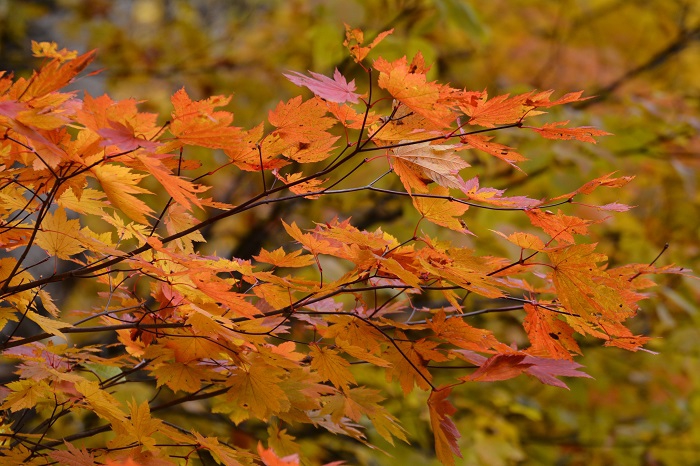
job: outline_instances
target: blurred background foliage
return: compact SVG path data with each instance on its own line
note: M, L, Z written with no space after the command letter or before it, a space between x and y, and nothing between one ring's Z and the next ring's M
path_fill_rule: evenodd
M520 131L496 134L497 141L514 146L530 160L522 166L527 176L496 160L473 156L471 172L485 185L536 198L567 193L589 180L613 171L637 178L621 190L595 192L585 203L620 202L638 206L630 212L616 215L594 228L593 237L613 263L650 262L668 242L671 248L658 260L700 270L700 4L694 0L564 0L553 2L529 0L229 0L0 0L0 67L24 76L39 63L31 60L30 40L58 42L60 46L83 52L97 47L99 74L74 84L92 94L142 100L141 109L159 113L164 122L170 111L170 95L184 85L194 98L233 93L236 124L250 129L264 119L272 106L302 91L282 77L284 70L331 72L336 67L366 90L366 79L343 52L344 22L373 34L392 28L396 30L376 51L389 59L422 51L434 79L475 90L487 89L491 96L534 89L555 89L557 95L582 89L597 98L543 117L540 121L572 120L572 126L592 125L616 134L594 146L532 138ZM665 276L632 324L636 332L658 337L647 347L660 354L632 353L582 342L585 356L579 360L596 380L572 379L569 393L522 377L506 383L465 385L452 392L465 464L650 465L700 464L700 281ZM398 386L382 387L389 405L409 432L412 445L388 445L370 431L370 440L393 456L387 456L346 439L285 426L241 424L234 428L217 416L199 419L239 445L252 447L261 436L282 455L302 449L311 462L340 459L367 465L434 464L423 393L403 397ZM247 258L279 240L280 217L310 227L314 221L351 217L357 227L388 230L402 239L411 234L418 218L402 200L364 194L262 209L205 231L208 242L201 251ZM489 230L509 232L529 226L525 216L471 209L464 218L477 237L470 243L482 254L518 255ZM258 178L228 170L211 175L219 199L233 202L259 190ZM523 315L488 315L473 323L493 328L503 339L526 347L528 342L518 325ZM70 308L89 308L89 293L65 292ZM185 156L199 159L211 170L224 160L221 154L204 152ZM356 367L358 381L377 386L384 384L370 368ZM569 206L570 212L591 216L596 213L583 206ZM376 173L359 172L354 179L363 184ZM298 438L291 442L284 430ZM482 302L468 303L477 310Z

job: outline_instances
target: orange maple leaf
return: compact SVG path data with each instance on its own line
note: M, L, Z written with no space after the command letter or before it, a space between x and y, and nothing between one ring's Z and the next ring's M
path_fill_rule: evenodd
M548 123L541 127L522 126L525 128L531 129L537 132L546 139L560 139L565 140L576 139L585 142L589 142L594 144L597 142L593 137L611 135L611 133L588 126L573 128L562 128L570 121L565 121Z
M398 101L404 104L413 111L429 120L434 125L441 128L448 126L454 120L452 111L450 107L450 103L456 92L447 86L427 81L422 56L419 52L414 58L411 64L408 64L406 56L391 63L380 57L374 62L373 67L380 72L378 84L381 88L385 89Z
M173 106L172 119L170 126L170 131L177 139L176 144L168 146L166 152L185 144L213 148L228 148L237 144L243 139L240 128L230 126L233 120L233 114L226 111L214 111L215 108L225 106L230 102L231 97L219 96L214 96L204 100L196 101L191 100L183 87L172 96L171 101Z
M617 188L625 185L634 179L634 176L612 177L616 172L611 172L588 182L576 190L566 194L551 198L552 201L563 199L569 199L578 194L589 194L599 187L603 186L606 187L612 187Z
M585 235L588 234L588 227L592 224L601 222L603 220L588 220L573 216L564 215L560 210L555 214L551 212L538 209L530 209L525 211L533 225L541 228L554 239L561 243L566 243L573 244L575 241L573 234Z
M462 458L458 443L460 434L456 426L450 417L458 411L447 398L452 391L452 387L444 387L440 389L432 391L428 399L428 404L430 419L435 441L435 448L438 459L446 466L454 466L454 456Z
M359 29L353 29L347 24L345 24L346 34L346 38L343 45L349 49L351 55L356 63L360 63L367 56L369 52L387 36L394 32L394 28L381 33L369 44L365 46L361 46L365 42L364 33Z
M518 162L526 161L527 159L510 147L490 141L493 137L477 135L465 135L461 137L461 141L469 146L494 156L506 162L518 170L523 171L515 164Z
M636 302L643 297L631 290L629 284L623 281L612 277L598 264L607 260L606 255L594 252L596 244L580 244L568 246L564 249L546 251L552 263L553 270L550 275L562 306L571 314L580 316L586 321L599 324L603 321L614 322L618 323L632 316L636 310Z
M470 96L469 100L460 102L460 107L465 114L470 117L468 123L472 125L477 125L492 128L498 124L511 124L519 121L526 115L533 116L542 112L532 111L532 107L525 105L530 93L511 97L507 94L488 99L485 91L480 98L474 98L474 96Z
M561 315L555 313L540 306L525 303L524 308L526 315L523 324L532 345L527 352L535 356L548 357L558 359L572 359L571 353L581 354L580 348L573 337L574 330L567 322L563 320Z
M301 96L297 96L285 103L281 101L268 115L269 122L277 128L272 134L277 135L287 143L291 145L298 145L301 150L302 144L319 143L323 140L335 137L324 131L334 125L335 120L325 116L328 110L325 104L318 96L303 102Z

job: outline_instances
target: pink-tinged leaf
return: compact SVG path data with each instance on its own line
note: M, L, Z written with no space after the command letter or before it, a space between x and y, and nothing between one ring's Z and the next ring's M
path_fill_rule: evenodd
M447 398L451 392L452 388L446 387L431 392L428 401L429 412L431 425L434 433L436 454L439 461L448 466L452 466L455 464L453 455L462 458L457 442L460 437L460 434L455 424L450 418L457 411Z
M303 86L308 88L317 96L331 102L342 103L346 102L357 103L360 95L354 92L356 88L354 79L348 83L345 77L336 68L333 79L327 77L321 74L309 71L312 77L309 77L294 71L290 71L290 74L284 73L282 74L293 83L299 86Z
M488 358L469 350L456 350L455 352L471 363L481 367L469 376L460 378L461 380L486 382L506 380L525 373L535 377L542 383L568 389L565 383L555 377L559 376L592 378L591 376L578 370L582 365L566 359L551 359L532 356L519 352L497 354Z
M545 384L568 389L567 385L556 377L560 376L592 378L591 376L578 370L578 369L584 366L572 361L563 359L556 359L542 358L531 356L526 356L521 363L530 365L526 372L535 377L541 382Z
M615 202L599 206L593 206L599 210L605 211L624 212L629 210L634 207L628 205Z
M515 353L510 354L498 354L489 358L473 373L463 380L487 382L507 380L515 377L526 371L531 365L524 362L526 355Z
M528 198L524 196L517 196L509 197L503 196L504 190L500 190L493 188L480 188L478 178L474 177L469 180L462 183L459 188L468 198L474 201L480 202L501 207L526 208L535 207L543 202Z
M98 133L103 139L99 145L103 147L112 145L116 146L123 151L133 151L140 147L144 148L150 152L154 152L161 144L157 142L149 141L136 135L133 128L114 121L109 121L110 128L102 128L98 130Z
M22 111L26 110L26 106L20 103L15 101L8 100L0 102L0 116L4 116L10 118L16 118L18 114Z

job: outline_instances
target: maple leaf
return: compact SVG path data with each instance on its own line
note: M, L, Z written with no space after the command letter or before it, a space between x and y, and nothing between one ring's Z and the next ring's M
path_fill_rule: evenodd
M291 454L299 452L300 448L299 444L294 441L294 437L288 434L286 429L281 429L276 422L271 422L267 428L268 438L268 445L277 452L285 456Z
M439 343L425 339L414 341L408 340L403 333L397 330L396 340L398 348L391 346L384 351L383 358L390 362L391 366L387 368L386 374L387 380L398 379L404 394L410 393L416 384L421 389L426 390L430 388L429 382L433 377L426 367L427 362L431 360L441 362L447 359L441 352L435 349Z
M303 251L301 250L294 251L290 253L286 253L282 247L281 247L271 252L261 248L260 254L252 257L257 261L271 264L277 267L303 267L311 265L315 262L313 257L310 255L301 255Z
M434 333L435 337L442 339L451 344L464 349L470 349L476 351L486 351L501 345L490 331L473 327L467 323L461 318L447 318L444 310L441 310L427 323Z
M568 390L568 386L556 377L560 376L575 377L592 378L590 375L577 370L583 366L573 361L558 359L541 358L527 355L522 364L532 364L526 372L536 378L541 382L548 385L564 388Z
M437 390L432 390L428 400L428 404L430 419L435 441L435 449L437 457L442 464L449 466L454 466L454 456L462 458L458 443L460 436L456 426L450 417L458 411L450 402L447 398L452 391L452 387L444 387Z
M152 374L156 377L158 387L165 385L174 392L181 391L188 393L193 393L199 391L203 378L205 381L208 376L208 372L203 368L188 362L171 361L159 365L152 370Z
M326 102L327 106L329 110L344 127L355 129L361 129L364 125L369 126L378 121L380 117L373 111L369 111L365 118L365 113L357 113L354 108L346 104L341 105L334 102Z
M498 288L502 285L488 273L493 270L493 265L489 263L488 259L475 256L472 250L465 248L452 248L445 252L433 250L424 256L419 258L422 268L434 276L441 278L480 295L492 298L503 297L503 292Z
M199 448L207 449L218 463L227 466L242 466L243 464L238 460L243 460L250 455L245 455L241 452L234 449L226 445L220 443L218 439L214 437L205 437L196 432L192 432ZM249 465L249 460L244 462Z
M107 459L106 463L104 464L107 466L144 466L143 464L137 461L130 457L122 460L115 460Z
M346 38L343 44L349 50L351 55L356 63L360 63L374 47L378 44L387 36L393 33L394 29L387 30L381 33L369 44L365 46L361 46L364 42L364 33L359 29L353 29L347 24L345 24L346 34Z
M470 375L461 379L465 380L484 382L502 381L516 377L527 370L532 365L525 362L526 354L511 353L503 354L501 353L484 360L480 364L477 359L471 361L481 366ZM460 350L460 354L467 354L466 350Z
M525 211L533 225L541 228L554 239L561 243L573 244L575 241L573 234L585 235L588 234L588 227L592 224L601 222L602 220L592 221L594 220L586 220L578 217L565 215L559 209L556 214L538 209L530 209Z
M499 190L494 188L480 187L478 177L475 177L462 183L459 189L470 199L479 202L502 207L510 207L529 208L541 204L541 201L528 198L524 196L517 196L509 197L503 196L504 190Z
M64 339L64 340L68 340L62 331L72 326L59 320L42 316L31 310L28 310L24 313L27 317L41 327L46 332Z
M469 145L469 146L492 155L506 162L517 169L523 171L515 164L518 162L526 161L527 159L510 147L490 141L493 137L477 135L465 135L460 138L462 142Z
M409 193L414 189L420 192L427 192L426 182L433 181L442 186L460 189L463 183L458 171L471 166L455 153L456 146L450 145L432 145L428 142L404 145L390 150L388 154L392 159L394 169ZM402 141L401 144L407 143L410 141Z
M528 335L532 346L528 349L528 353L534 356L555 358L556 359L572 359L571 353L581 354L580 348L573 337L574 329L562 319L561 316L540 306L525 303L524 308L526 315L523 326Z
M609 204L590 206L594 208L601 211L624 212L628 211L634 207L628 205L615 202Z
M531 129L537 132L546 139L560 139L565 140L576 139L585 142L589 142L594 144L597 142L593 137L611 135L611 133L588 126L573 128L562 128L570 121L565 121L548 123L541 127L522 126L525 128Z
M288 144L303 144L318 143L323 139L336 138L325 131L334 125L335 120L326 116L327 108L322 100L317 97L303 102L300 95L285 102L280 102L268 115L269 122L277 128L272 134L277 135Z
M31 409L41 404L41 402L53 399L53 390L44 380L32 380L26 379L6 383L5 387L12 391L4 398L0 409L9 410L12 412L17 412L23 409Z
M108 421L112 424L118 426L123 425L126 421L126 416L119 408L120 404L113 395L100 388L98 383L86 380L75 383L75 390L83 395L84 399L87 404L96 415Z
M391 258L384 258L377 256L381 261L380 268L397 277L405 283L415 288L420 288L420 283L421 281L417 274L412 271L408 270L395 259Z
M108 199L116 209L122 212L130 218L135 221L143 224L147 223L146 216L154 211L141 200L132 195L137 194L151 193L147 190L136 185L145 175L133 173L130 168L112 164L104 164L92 168L91 170L95 177L99 182Z
M613 279L597 264L607 260L606 255L595 252L596 244L571 245L565 249L553 250L547 252L554 268L550 274L559 299L562 305L569 313L582 316L586 321L593 322L603 319L613 322L620 322L631 316L636 308L635 302L642 298L628 289L629 285L622 281Z
M233 114L226 111L214 111L215 108L228 105L232 97L215 96L199 101L192 101L183 87L172 96L171 101L173 106L172 119L170 126L170 131L177 139L178 144L174 146L167 146L167 152L181 145L188 144L216 149L234 146L244 138L240 128L230 126L233 120Z
M628 176L613 178L612 176L617 172L611 172L588 182L576 190L569 193L554 197L549 200L554 201L564 199L568 199L572 198L578 194L590 194L599 187L603 186L606 187L620 187L625 185L634 179L634 176Z
M172 197L174 201L183 206L188 210L192 210L192 205L202 208L202 203L196 195L210 189L207 187L194 184L180 177L175 175L155 156L138 155L137 158L153 176L165 189Z
M429 120L432 124L442 128L448 126L454 118L449 104L453 94L453 90L447 86L427 81L425 71L419 64L423 64L423 58L420 52L413 58L412 64L408 64L406 56L391 63L380 57L374 62L373 67L379 72L378 85L389 92L396 100L404 104L413 111Z
M309 71L312 77L308 77L298 72L290 71L290 74L283 73L283 75L293 83L299 86L304 86L310 89L316 95L321 98L331 102L342 103L346 102L357 103L359 99L360 95L354 92L356 88L354 79L348 83L345 77L336 68L333 79L327 77L321 74Z
M84 446L80 450L72 444L64 440L64 445L67 447L65 451L58 450L50 452L49 455L52 459L60 464L63 464L73 466L93 466L96 464L95 457L92 453L88 452Z
M290 191L296 194L305 194L310 193L303 198L307 199L317 199L321 197L320 191L322 191L322 185L328 179L321 179L315 178L299 183L297 182L304 177L304 173L295 173L284 175L280 175L278 172L274 171L275 176L287 185L294 183L296 183L289 187Z
M414 196L412 199L415 208L421 213L422 217L435 224L446 227L452 230L468 234L472 234L460 218L468 209L468 205L452 201L443 197L449 196L449 189L441 187L436 187L431 189L429 194L442 197L420 197Z
M321 347L317 345L311 345L309 354L311 358L311 368L319 373L323 381L328 380L335 386L340 388L347 389L349 384L356 384L353 374L349 370L350 363L339 355L337 351L326 347Z
M526 99L525 104L536 108L549 108L557 105L585 101L593 98L593 96L585 97L581 97L584 91L579 91L568 93L553 102L548 99L554 91L549 89L548 91L544 91L531 95Z
M262 443L258 442L257 450L265 466L299 466L299 455L295 453L281 458L276 454L272 448L266 449L262 446Z
M456 350L459 354L469 361L481 367L469 376L461 377L460 380L470 381L491 382L511 379L523 373L533 376L545 384L568 389L565 383L555 377L559 376L592 378L591 376L577 370L582 366L576 362L564 359L551 359L532 356L518 352L506 353L500 353L487 358L468 350Z
M79 236L80 222L78 219L68 220L64 208L58 208L53 215L48 212L41 223L41 227L36 236L36 244L48 253L61 259L70 259L71 256L81 253L84 249L83 242Z
M539 252L545 250L545 245L543 241L538 237L532 234L523 232L516 232L511 234L507 236L500 232L492 230L492 231L502 237L506 239L510 242L524 249L529 249L534 250Z
M531 107L525 104L531 93L511 97L507 94L487 99L487 95L485 91L483 94L477 97L473 95L469 95L467 100L460 101L460 107L465 114L470 117L467 124L483 126L488 128L492 128L498 124L511 124L520 121L525 115L532 116L541 112L533 112Z
M108 206L108 203L104 201L105 194L97 190L86 188L80 192L80 197L78 198L72 189L66 190L57 200L58 205L63 208L82 214L102 215L104 208Z
M134 132L134 129L128 125L113 121L109 122L110 127L106 128L100 128L97 132L104 140L99 144L102 146L108 146L113 145L124 151L133 151L140 147L145 149L151 152L155 152L162 143L150 141L138 137Z
M259 360L255 364L251 364L246 370L238 370L227 380L227 384L230 388L227 397L261 419L266 419L272 414L286 412L291 408L289 399L280 386L280 370L268 365Z
M77 51L70 51L64 48L59 51L58 46L56 42L45 42L47 41L37 42L33 40L31 42L32 55L35 57L44 57L58 59L61 63L65 61L74 59L78 57Z
M58 51L58 57L53 59L51 62L43 66L40 72L34 72L23 94L22 100L27 101L57 91L68 84L95 59L96 49L72 59L68 59L70 52L62 55Z
M282 150L282 154L286 157L295 161L305 163L315 162L324 160L330 156L335 148L334 144L340 138L338 137L330 136L328 137L307 143L301 142L297 144L292 144Z

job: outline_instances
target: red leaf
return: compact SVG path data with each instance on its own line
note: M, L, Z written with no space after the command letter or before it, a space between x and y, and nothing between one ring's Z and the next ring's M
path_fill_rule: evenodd
M562 359L556 359L540 358L532 356L526 356L521 363L531 366L525 371L529 374L535 377L541 382L545 384L568 389L568 385L556 378L557 376L576 377L592 378L591 376L577 370L583 366L575 362Z
M524 362L526 355L515 353L509 354L498 354L489 358L473 373L464 379L473 381L488 382L506 380L516 377L528 369L531 365Z

